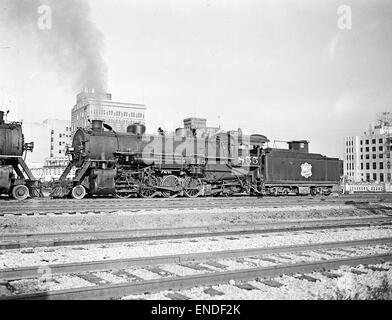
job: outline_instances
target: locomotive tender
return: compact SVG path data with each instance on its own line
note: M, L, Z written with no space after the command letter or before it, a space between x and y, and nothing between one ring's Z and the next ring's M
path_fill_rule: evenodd
M269 141L263 134L243 135L241 130L198 136L183 129L177 129L176 134L164 135L161 130L159 135L146 135L144 126L136 124L130 125L126 133L118 133L100 120L93 120L91 129L78 129L74 136L72 146L68 151L71 160L50 197L71 196L76 199L81 199L88 195L114 195L120 198L127 198L132 196L151 197L157 196L172 197L183 196L192 197L216 195L286 195L290 194L303 195L329 194L339 190L341 160L334 158L328 158L318 154L308 153L308 141L294 141L289 143L289 150L268 148L266 145ZM66 178L73 167L77 168L75 178L69 183Z
M6 195L11 196L15 199L20 200L24 200L30 196L35 197L41 196L37 181L26 164L22 156L25 152L33 150L34 144L32 143L24 143L24 136L22 130L22 124L19 122L10 122L6 123L4 119L4 112L0 110L0 195Z

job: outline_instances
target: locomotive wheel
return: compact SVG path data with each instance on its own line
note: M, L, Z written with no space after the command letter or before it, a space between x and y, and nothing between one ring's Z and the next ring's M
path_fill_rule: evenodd
M13 188L12 193L13 198L17 200L24 200L29 197L29 189L24 185L18 185Z
M144 198L152 198L158 195L158 192L153 188L160 185L160 179L157 177L150 175L149 175L145 177L142 185L141 186L140 196Z
M163 178L162 185L163 187L174 188L178 189L181 185L181 183L180 181L177 177L173 175L170 175ZM180 191L162 191L162 195L167 198L174 198L178 196L179 192Z
M72 190L71 194L73 198L79 200L83 199L86 195L86 189L81 185L76 185Z
M195 198L199 196L201 192L203 187L202 183L200 179L191 177L187 177L184 181L183 184L184 192L186 196L191 198Z

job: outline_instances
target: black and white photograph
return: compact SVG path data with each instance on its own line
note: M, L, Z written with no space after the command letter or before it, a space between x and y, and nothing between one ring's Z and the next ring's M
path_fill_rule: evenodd
M9 303L18 300L118 300L127 305L138 305L146 319L222 317L237 319L271 301L392 300L392 1L381 0L0 0L0 299Z

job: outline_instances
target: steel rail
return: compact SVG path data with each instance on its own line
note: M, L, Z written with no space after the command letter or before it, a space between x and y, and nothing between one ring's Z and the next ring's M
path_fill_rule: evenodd
M335 269L343 265L352 266L382 263L386 261L392 261L392 254L365 256L335 259L306 263L299 263L282 265L271 267L263 267L246 269L231 271L216 272L212 273L153 280L149 280L131 283L113 284L64 290L34 293L2 297L0 299L7 300L79 300L86 299L91 300L114 299L118 299L127 295L160 292L167 290L181 290L203 285L215 285L228 282L230 280L243 281L247 281L259 278L270 278L280 276L286 274L307 273L322 270L328 270Z
M339 248L368 246L392 243L392 238L381 238L377 239L369 239L311 244L258 248L231 250L202 252L198 253L146 257L138 258L118 259L99 261L61 264L45 265L17 268L0 269L0 279L7 281L23 279L42 276L42 268L50 270L51 274L78 273L96 271L124 269L135 267L156 265L172 263L180 263L190 261L204 261L228 258L234 258L250 256L260 256L268 254L286 253L290 253L319 250L327 250Z
M310 196L306 197L282 196L278 197L250 197L246 196L244 197L218 197L180 198L173 199L167 198L156 198L152 199L140 198L120 199L114 198L87 198L82 200L68 199L58 199L54 200L50 199L34 199L26 201L22 203L21 202L12 200L8 201L1 201L2 207L14 206L21 205L21 206L38 204L50 206L56 204L60 205L67 204L99 203L104 204L109 202L110 204L117 203L172 203L213 202L211 203L225 202L270 202L295 201L299 202L320 201L326 201L330 202L339 201L362 200L360 201L369 200L388 200L392 199L392 194L382 195L383 196L377 195L372 196L366 195L360 195L350 196L343 195L336 197L314 197Z
M359 200L360 201L370 201L391 200L392 197L374 198L359 197L351 198L340 197L334 198L319 198L303 197L299 198L295 197L282 197L260 198L217 198L188 198L162 199L158 198L152 199L125 199L107 198L103 199L99 198L90 199L74 200L70 199L66 200L62 200L34 199L25 201L21 203L20 201L2 201L1 203L3 208L9 207L10 208L14 207L35 206L39 205L48 207L53 206L75 204L81 205L86 204L98 204L105 205L107 204L112 205L113 203L118 204L154 204L161 205L166 203L175 204L190 204L194 203L203 204L238 203L276 203L287 202L291 203L326 202L341 202L346 201L346 202Z
M0 235L0 250L28 248L29 247L51 247L94 244L161 240L195 238L226 236L275 233L278 232L290 232L352 228L374 226L388 226L392 225L392 217L388 216L373 218L375 217L340 219L318 220L303 221L275 222L266 224L246 225L238 225L230 226L224 225L210 226L165 228L143 229L117 230L92 231L80 232L71 232L31 234L6 234Z
M82 200L79 200L63 198L55 199L56 203L58 201L67 202L72 201L76 202L85 201L110 201L114 199L117 201L143 201L147 202L152 201L152 202L161 201L188 201L201 200L210 201L243 200L249 200L262 199L264 200L275 199L278 197L271 196L258 197L245 195L235 195L237 196L216 197L180 198L173 199L169 198L131 198L125 199L109 197L102 197L86 198ZM368 193L346 194L339 194L338 198L352 199L356 199L366 197L373 199L386 198L392 198L392 192L386 192L384 193ZM336 199L332 196L327 196L319 195L315 196L309 195L304 198L309 199L318 199L322 198L329 199ZM279 196L280 199L301 199L305 197L293 196L290 195L286 196L281 195L283 196ZM42 201L51 202L54 200L48 197L46 198L33 199L33 201ZM18 201L6 198L4 198L4 203L18 203Z
M6 208L2 206L0 209L0 216L11 215L15 215L19 216L23 215L48 214L57 214L96 213L107 212L126 211L135 212L143 210L163 210L204 209L217 208L222 209L249 208L269 208L274 207L279 208L290 207L311 206L352 205L359 209L373 209L392 210L392 206L385 206L392 203L371 203L364 201L353 202L341 201L318 201L296 202L284 202L280 201L272 202L263 202L259 202L241 203L242 202L212 203L181 203L169 202L164 204L160 203L150 204L152 203L108 203L104 204L99 202L97 203L85 203L53 204L49 206L40 206L37 204L30 206L26 204L18 207L10 207Z

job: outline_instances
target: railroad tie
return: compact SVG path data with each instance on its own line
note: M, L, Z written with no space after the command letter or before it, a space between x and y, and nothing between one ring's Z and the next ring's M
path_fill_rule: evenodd
M259 265L251 260L252 259L246 258L237 258L239 259L235 259L240 263L247 264L252 266L255 267Z
M204 266L199 263L185 262L186 263L182 263L179 265L188 268L190 268L195 270L204 271L212 271L212 269L211 269L206 266Z
M143 281L145 280L131 273L124 270L117 270L113 272L111 272L111 273L116 276L120 277L124 277L128 280L133 281Z
M270 287L280 288L281 287L285 285L277 281L269 279L257 279L257 281L261 283Z
M302 275L295 277L296 279L309 281L310 282L315 282L320 281L320 280L310 276L305 275Z
M389 271L389 269L380 267L372 266L368 266L367 268L373 271Z
M100 285L108 283L109 282L91 273L87 273L85 274L77 274L78 277L88 282L98 285Z
M258 290L260 289L246 282L243 283L241 283L234 285L237 287L241 289L250 291L251 290Z
M339 274L328 272L322 272L321 274L331 279L335 279L341 277L341 275Z
M190 298L184 295L177 293L167 293L165 296L172 300L190 300Z
M351 249L339 248L337 250L348 253L354 253L355 251Z
M212 288L207 288L209 289L205 289L204 292L205 293L211 296L221 296L225 294L222 292Z
M355 274L358 275L368 274L367 273L367 272L356 269L351 269L350 271Z
M153 266L144 267L144 269L157 274L160 276L165 277L171 277L176 275L172 273L161 268Z
M223 270L227 269L227 266L214 261L208 261L203 264L206 264L219 269L225 269Z
M268 262L277 263L277 261L273 259L265 257L263 257L261 258L260 256L259 260L265 261Z

